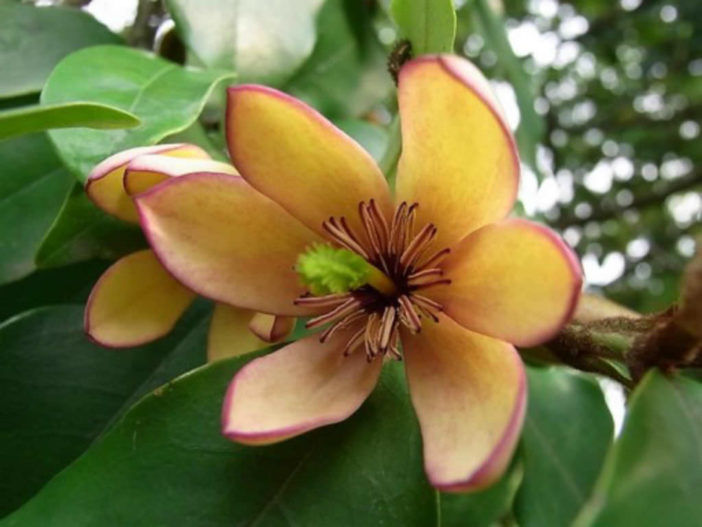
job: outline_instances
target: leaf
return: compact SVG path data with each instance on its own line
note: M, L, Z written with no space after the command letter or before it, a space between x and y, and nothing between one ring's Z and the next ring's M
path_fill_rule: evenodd
M96 258L113 260L136 250L146 247L146 242L139 227L127 224L105 213L88 199L81 184L75 182L56 219L38 248L35 257L36 267L43 268L55 267Z
M177 31L190 51L207 66L237 72L241 82L255 82L278 86L285 81L311 53L315 42L315 17L323 0L268 0L264 2L257 0L166 0L166 5L175 22Z
M441 527L492 527L503 517L508 514L516 491L521 479L521 468L519 460L515 459L512 465L499 481L487 489L473 493L461 494L440 493Z
M0 440L0 515L15 509L30 497L52 476L79 456L133 397L139 397L164 381L204 362L205 356L203 315L201 310L191 311L168 338L145 347L117 351L98 347L85 338L82 327L83 306L58 306L43 308L25 313L0 325L0 419L3 424ZM190 337L181 344L184 336Z
M602 392L594 380L569 373L557 368L546 369L528 368L529 397L528 408L523 431L520 450L524 468L523 481L515 499L514 514L521 527L560 527L569 525L589 496L613 437L613 423Z
M339 118L360 116L368 111L391 92L392 86L391 78L386 69L386 55L373 29L372 14L367 3L354 0L326 0L317 19L317 42L311 55L285 87L285 91L309 103L327 116Z
M62 167L53 150L50 143L44 134L36 134L0 142L0 239L0 284L16 280L30 273L35 269L34 254L57 213L72 183L72 178Z
M580 527L596 526L601 527L617 526L658 527L664 525L679 527L697 527L702 517L702 503L699 498L702 487L702 383L680 375L668 377L656 370L652 370L642 380L630 398L628 412L621 434L609 454L593 495L574 525Z
M131 128L136 126L141 122L137 117L121 109L102 104L76 102L50 105L36 105L0 112L0 140L10 137L35 132L58 128L83 127L102 129L116 129Z
M55 269L45 270L38 270L22 279L0 287L0 322L4 321L11 316L36 307L66 303L81 304L85 302L92 287L102 273L108 266L107 262L95 260Z
M0 62L3 68L0 77L0 98L16 97L34 92L39 92L54 66L65 56L80 48L98 44L120 44L121 38L111 32L88 14L79 10L60 7L37 7L12 1L5 0L0 3Z
M78 51L65 58L53 71L44 88L41 98L42 104L53 104L76 101L92 102L120 108L137 116L142 124L128 131L77 129L53 130L48 133L66 167L83 182L93 166L115 152L132 147L155 144L167 136L185 129L195 122L211 92L223 81L232 79L234 75L214 70L205 71L183 68L140 50L115 46L98 46Z
M392 0L390 9L393 17L402 35L408 39L412 45L413 56L431 53L449 53L453 51L454 41L456 33L456 15L452 0Z
M282 525L365 527L372 525L432 526L436 524L434 490L429 487L423 474L419 431L406 392L401 364L392 363L385 366L379 386L356 414L343 423L326 427L272 446L249 447L232 443L220 436L220 406L230 377L248 360L248 356L217 362L176 380L138 403L103 439L48 484L33 500L3 522L2 526L41 525L50 517L52 526L137 525L277 526Z

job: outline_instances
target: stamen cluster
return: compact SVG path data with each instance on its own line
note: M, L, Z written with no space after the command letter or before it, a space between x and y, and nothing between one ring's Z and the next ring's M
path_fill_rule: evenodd
M296 299L296 304L329 309L325 313L309 320L305 326L312 328L330 324L320 335L320 341L325 342L338 330L355 328L342 351L347 356L363 346L368 360L388 354L401 361L399 328L403 326L413 333L420 332L423 316L438 321L437 315L442 309L442 305L419 293L426 287L451 283L443 274L440 264L450 251L447 247L430 252L437 230L431 222L415 232L415 221L418 204L400 203L390 223L386 221L375 201L360 202L358 209L364 231L361 236L351 228L344 217L331 217L322 224L333 243L357 254L379 270L390 280L391 288L375 287L370 283L347 292L318 296L306 295Z

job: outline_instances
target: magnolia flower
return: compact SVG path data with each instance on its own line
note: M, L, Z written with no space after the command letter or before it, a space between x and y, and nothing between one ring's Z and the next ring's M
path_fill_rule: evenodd
M403 358L411 397L421 427L426 472L433 486L446 491L476 490L495 481L507 466L521 429L526 397L524 369L514 345L531 346L551 338L572 314L581 284L580 268L569 249L550 230L528 221L505 218L515 202L520 164L513 139L485 79L471 63L454 56L425 56L407 63L400 72L398 94L403 148L397 171L395 197L370 155L318 113L294 98L264 86L244 85L229 88L226 127L229 151L241 177L200 173L173 178L135 197L142 227L160 262L182 283L198 294L250 310L285 316L312 316L306 326L326 329L250 362L235 375L225 397L222 418L223 434L238 442L255 445L277 442L344 419L356 411L376 385L385 358Z
M93 341L108 347L132 347L149 342L167 334L197 295L179 283L163 268L152 251L147 249L122 257L103 274L93 288L86 306L84 321L85 331ZM131 149L115 154L95 167L86 183L86 192L93 202L106 212L126 222L138 223L138 215L131 197L167 179L194 172L210 172L237 177L237 172L231 165L212 160L206 152L197 146L185 144L170 144ZM208 339L208 356L211 360L255 350L286 337L292 329L295 319L258 313L218 303L212 319Z

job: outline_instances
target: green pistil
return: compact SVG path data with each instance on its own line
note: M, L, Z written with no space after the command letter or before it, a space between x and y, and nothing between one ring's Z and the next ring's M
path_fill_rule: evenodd
M296 270L304 284L313 295L318 296L333 294L342 294L361 287L367 284L386 294L391 293L395 286L385 275L359 255L346 249L337 249L327 245L316 244L298 257Z

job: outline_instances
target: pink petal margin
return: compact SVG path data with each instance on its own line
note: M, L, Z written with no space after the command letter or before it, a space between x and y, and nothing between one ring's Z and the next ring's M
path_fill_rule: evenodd
M477 491L490 486L501 476L510 462L522 429L527 406L527 388L526 375L522 364L520 371L519 387L517 393L517 399L514 411L509 422L495 448L479 468L463 480L448 483L439 481L432 475L430 467L426 467L427 476L432 485L439 490L446 492L460 493L470 491ZM521 361L515 349L516 360Z

